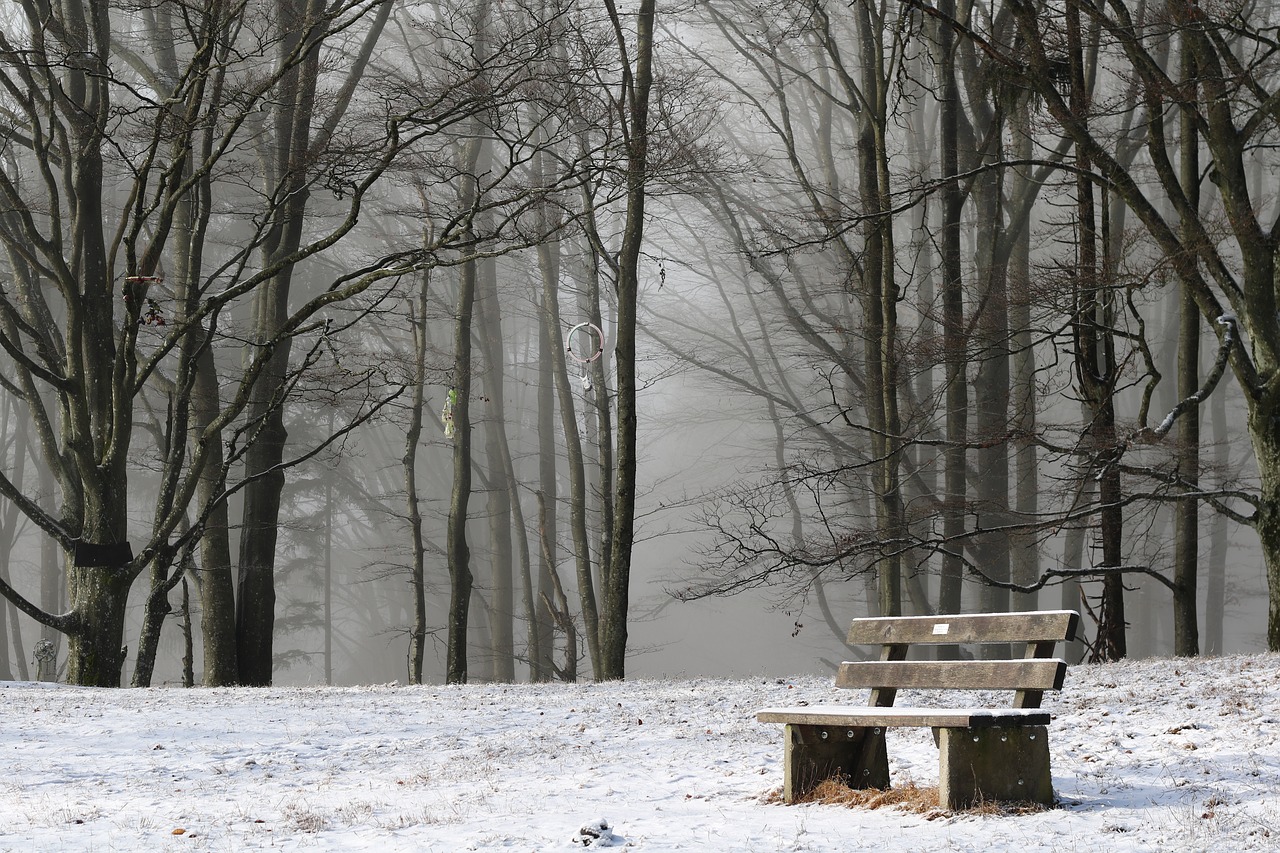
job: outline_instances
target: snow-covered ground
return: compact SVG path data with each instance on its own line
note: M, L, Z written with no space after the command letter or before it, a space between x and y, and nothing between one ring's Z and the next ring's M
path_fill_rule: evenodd
M858 698L830 686L831 678L665 681L570 685L234 690L93 690L8 683L0 693L0 851L455 850L570 851L587 843L646 851L923 851L1280 850L1280 655L1072 667L1063 693L1046 701L1056 718L1050 732L1054 782L1062 808L1018 816L922 815L901 810L779 805L768 796L781 785L782 730L754 722L755 709L804 701L836 703ZM936 752L926 729L890 733L891 768L895 782L936 783ZM581 830L603 820L608 826L596 840Z

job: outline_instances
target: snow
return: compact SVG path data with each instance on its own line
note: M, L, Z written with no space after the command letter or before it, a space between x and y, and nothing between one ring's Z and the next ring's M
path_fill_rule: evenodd
M1062 808L1022 815L918 814L904 810L780 805L768 796L782 784L782 728L755 722L755 710L768 706L859 701L857 692L835 690L829 678L656 681L582 685L426 687L96 690L9 683L1 691L0 850L43 851L453 851L470 850L565 851L608 847L641 851L1053 851L1278 850L1280 842L1280 654L1072 667L1062 694L1047 698L1054 783ZM889 745L894 782L936 783L937 757L928 730L894 730ZM927 695L904 692L902 704L929 704Z

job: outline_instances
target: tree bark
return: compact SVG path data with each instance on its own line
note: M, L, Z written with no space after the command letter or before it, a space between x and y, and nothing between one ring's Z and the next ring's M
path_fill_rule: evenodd
M1034 584L1041 575L1040 556L1037 535L1031 530L1039 511L1039 458L1036 436L1037 427L1036 360L1030 308L1034 299L1031 268L1031 228L1028 223L1015 238L1010 259L1009 286L1009 317L1012 349L1010 386L1015 470L1015 516L1025 531L1013 534L1011 572L1016 583L1026 586ZM1013 139L1014 157L1028 162L1033 155L1030 98L1023 98L1014 113ZM1032 191L1029 170L1017 169L1013 175L1015 198ZM1014 594L1014 609L1028 611L1038 609L1038 593L1031 592Z
M1200 650L1197 610L1198 596L1199 500L1191 495L1176 503L1174 531L1175 544L1173 593L1174 655L1195 657ZM1200 313L1190 286L1182 282L1179 287L1179 320L1177 378L1177 393L1180 400L1190 398L1200 387ZM1193 493L1199 489L1200 447L1200 412L1198 407L1179 419L1177 452L1179 477L1186 492ZM1181 137L1181 183L1188 203L1198 216L1200 204L1199 136L1192 110L1180 111ZM1185 41L1181 44L1183 85L1195 89L1195 59L1189 43ZM1184 239L1194 239L1194 235L1184 230Z
M515 682L514 619L515 615L512 525L513 507L519 497L507 475L508 440L506 432L503 333L496 265L492 258L480 263L476 306L479 322L479 339L484 365L481 380L487 402L484 421L485 455L489 485L487 493L487 517L490 533L490 588L489 601L490 653L493 657L494 679L500 682Z
M413 620L410 630L408 654L408 679L411 684L422 684L427 628L423 523L417 480L418 447L421 437L425 399L427 332L426 314L428 305L430 274L424 270L419 275L416 297L411 314L411 325L414 344L412 385L405 439L405 450L402 461L406 498L406 512L410 536L411 558L409 586L411 591Z
M638 418L636 404L636 342L639 263L644 239L645 208L648 186L649 99L653 83L655 0L640 0L636 16L634 69L626 68L622 106L626 124L626 212L617 270L617 338L615 348L617 379L616 403L617 421L613 510L614 514L610 550L602 565L599 639L600 655L600 680L615 680L625 678L632 554L634 540ZM628 65L620 21L612 0L606 0L619 42L618 47Z
M945 368L946 433L947 445L944 455L944 486L942 514L943 553L938 608L941 613L960 613L962 608L963 546L967 492L968 399L965 314L961 259L961 220L963 209L963 195L955 177L958 173L958 129L959 93L955 75L954 34L948 25L939 26L940 123L940 161L943 180L941 238L943 325L943 348ZM955 0L940 0L939 11L950 19L955 17Z

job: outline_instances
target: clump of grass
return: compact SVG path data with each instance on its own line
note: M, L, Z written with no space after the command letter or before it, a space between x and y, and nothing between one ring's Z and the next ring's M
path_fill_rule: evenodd
M1006 802L984 801L964 809L954 811L942 808L939 804L938 786L921 786L910 780L890 789L853 788L838 779L827 779L797 802L871 809L894 808L911 813L923 815L928 821L952 815L977 816L1004 816L1030 814L1048 810L1049 806L1028 802ZM768 802L782 802L782 790L778 789L769 795Z

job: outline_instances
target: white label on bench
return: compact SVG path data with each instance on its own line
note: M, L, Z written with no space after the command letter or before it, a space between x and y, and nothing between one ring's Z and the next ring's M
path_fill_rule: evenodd
M938 623L933 628L933 635L945 635L949 633L949 623Z

